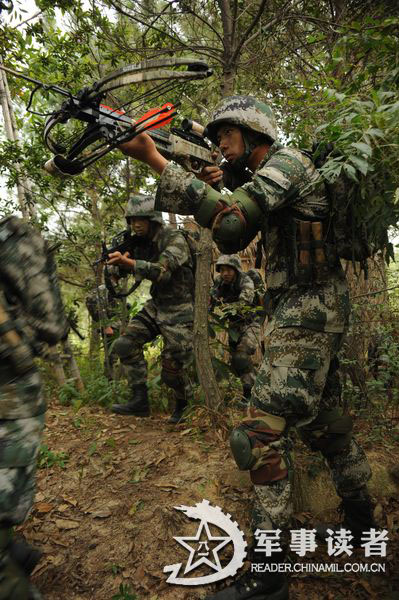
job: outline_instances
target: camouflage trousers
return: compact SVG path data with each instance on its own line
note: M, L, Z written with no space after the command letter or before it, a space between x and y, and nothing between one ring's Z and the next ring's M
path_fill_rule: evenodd
M44 414L32 417L12 420L0 419L0 526L7 527L20 524L24 521L32 507L35 493L35 483L36 463L44 426ZM0 399L2 394L0 385Z
M115 347L117 349L120 344L124 345L123 355L119 353L120 360L126 372L129 384L133 386L146 383L147 379L147 365L144 355L143 346L162 335L163 347L161 353L161 362L162 366L161 379L168 386L182 393L188 394L191 390L191 384L188 377L187 370L193 359L193 343L192 322L178 323L172 323L166 320L165 315L159 312L153 302L149 301L139 313L131 320L124 335L120 337Z
M326 435L327 428L323 423L323 416L334 414L340 402L340 387L336 355L342 344L344 334L320 332L298 327L274 328L266 338L265 355L252 391L251 405L248 410L253 422L263 422L263 445L267 450L268 464L251 472L255 493L254 528L266 529L288 527L292 515L291 478L292 466L290 456L291 443L288 436L289 427L296 427L304 440L313 450L320 449L330 470L338 496L347 497L364 486L371 477L371 471L364 451L351 436L351 427L346 420L350 417L339 417L346 428L346 435Z
M260 346L261 342L261 325L256 319L251 322L242 324L235 324L229 327L229 349L231 356L231 366L233 371L240 379L243 385L252 389L254 383L258 364L253 357Z

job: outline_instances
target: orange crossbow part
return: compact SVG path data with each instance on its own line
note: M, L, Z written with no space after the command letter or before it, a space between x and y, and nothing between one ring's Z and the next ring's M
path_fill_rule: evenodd
M146 123L146 129L156 129L168 124L172 121L175 115L171 116L169 119L165 119L165 113L171 112L176 108L174 104L170 102L166 102L161 108L155 108L148 111L141 117L136 121L136 125L145 121ZM150 119L152 115L157 115L152 121L148 119Z

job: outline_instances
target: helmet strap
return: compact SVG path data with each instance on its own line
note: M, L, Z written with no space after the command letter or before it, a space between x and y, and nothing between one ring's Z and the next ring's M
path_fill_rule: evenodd
M251 135L251 132L240 126L240 130L242 137L244 145L244 151L242 155L234 161L233 167L235 171L244 171L248 168L248 161L250 156L255 148L256 148L257 144L253 135Z

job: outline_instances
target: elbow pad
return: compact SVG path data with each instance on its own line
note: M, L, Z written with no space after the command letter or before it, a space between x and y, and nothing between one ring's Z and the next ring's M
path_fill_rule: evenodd
M262 212L256 203L248 196L244 190L238 189L228 200L235 202L224 209L216 215L212 227L213 238L220 251L227 254L231 254L245 249L254 237L260 228Z

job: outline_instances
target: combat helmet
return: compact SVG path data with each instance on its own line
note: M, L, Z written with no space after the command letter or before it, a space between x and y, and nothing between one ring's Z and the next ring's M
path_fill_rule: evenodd
M272 142L277 139L277 129L276 122L273 111L269 105L251 96L239 95L225 97L215 109L211 120L206 126L204 132L204 136L210 139L214 144L218 145L217 132L220 126L224 123L229 123L241 128L245 147L244 155L234 162L234 168L242 168L247 166L247 161L250 155L256 146L256 134L261 134L267 138Z
M125 213L125 216L127 220L131 217L139 217L148 218L152 222L160 224L164 224L161 211L154 211L155 198L153 196L140 194L134 194L129 197Z
M239 257L237 254L233 254L229 255L225 254L218 257L215 267L215 268L217 272L220 272L220 269L222 265L230 266L231 267L235 269L238 273L241 272L241 262Z

